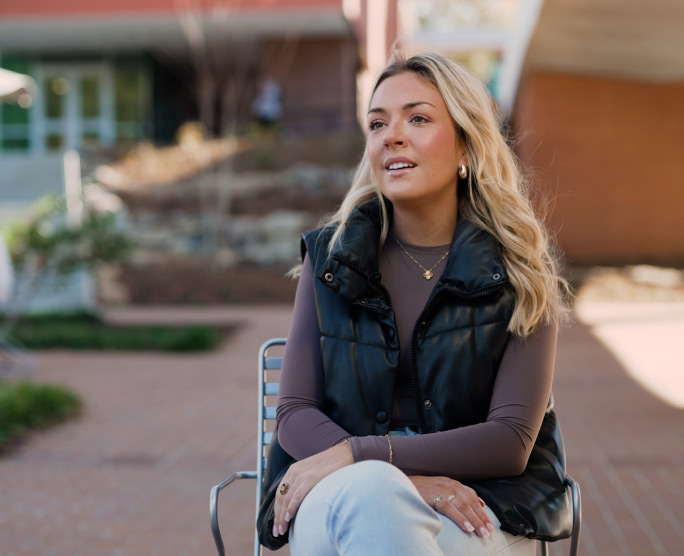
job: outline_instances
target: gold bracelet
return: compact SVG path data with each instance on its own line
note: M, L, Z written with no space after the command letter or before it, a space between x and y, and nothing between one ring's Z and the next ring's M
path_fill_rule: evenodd
M389 435L387 434L384 436L387 438L389 450L389 463L392 464L393 460L393 452L391 440Z
M337 444L339 446L341 446L346 445L349 449L350 453L352 456L352 461L353 459L353 450L351 446L350 439L351 438L345 438L345 439Z

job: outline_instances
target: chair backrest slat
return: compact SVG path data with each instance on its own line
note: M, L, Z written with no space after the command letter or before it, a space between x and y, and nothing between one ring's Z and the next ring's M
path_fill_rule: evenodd
M265 407L264 410L264 419L269 419L271 420L276 418L276 408L274 407Z
M267 370L280 370L282 365L282 357L266 357L264 360L264 368Z
M269 396L278 394L279 384L277 383L265 383L264 386L264 395Z

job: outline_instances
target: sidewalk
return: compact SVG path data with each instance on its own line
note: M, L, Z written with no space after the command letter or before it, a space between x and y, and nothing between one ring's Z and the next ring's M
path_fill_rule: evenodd
M287 306L201 309L131 309L111 311L111 319L129 322L206 322L243 325L218 351L200 355L175 355L52 351L39 354L36 380L66 384L80 393L87 404L81 418L35 436L13 453L0 459L0 556L92 556L215 555L208 523L208 500L210 487L234 470L254 468L254 456L257 350L264 338L286 335L291 311ZM647 314L635 315L625 324L624 314L593 305L579 309L584 320L564 329L560 339L554 392L566 443L569 472L582 486L584 514L581 555L684 555L684 412L654 396L629 375L617 357L632 348L637 337L642 354L655 349L662 355L666 342L655 343L664 333ZM253 518L253 483L246 481L221 494L221 519L229 554L251 554ZM673 392L682 391L682 356L675 351L678 343L669 343L668 365L680 366L668 379ZM606 347L593 333L609 343L619 326L631 326L628 345ZM684 326L684 311L672 313L671 326ZM565 543L555 543L550 554L567 554Z

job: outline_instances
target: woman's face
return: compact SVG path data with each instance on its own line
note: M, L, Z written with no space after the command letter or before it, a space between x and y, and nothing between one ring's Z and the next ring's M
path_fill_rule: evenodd
M395 207L407 206L428 208L432 206L444 208L444 203L451 203L455 206L457 195L457 172L461 163L467 164L465 152L458 139L454 123L439 92L410 71L388 78L381 83L373 95L367 117L367 149L373 175L383 195L389 199Z

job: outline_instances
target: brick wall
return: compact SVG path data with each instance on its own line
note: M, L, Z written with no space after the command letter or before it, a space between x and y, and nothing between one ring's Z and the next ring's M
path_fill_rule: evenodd
M355 78L357 61L351 39L323 38L300 39L296 49L296 53L283 69L276 60L266 65L283 86L283 123L287 128L300 131L326 131L344 129L351 129L357 126L356 117L356 85Z
M522 82L515 114L515 129L520 141L517 150L521 159L534 172L536 203L548 212L547 221L569 260L588 263L620 263L643 262L684 263L684 84L652 84L612 79L536 72L529 75Z

